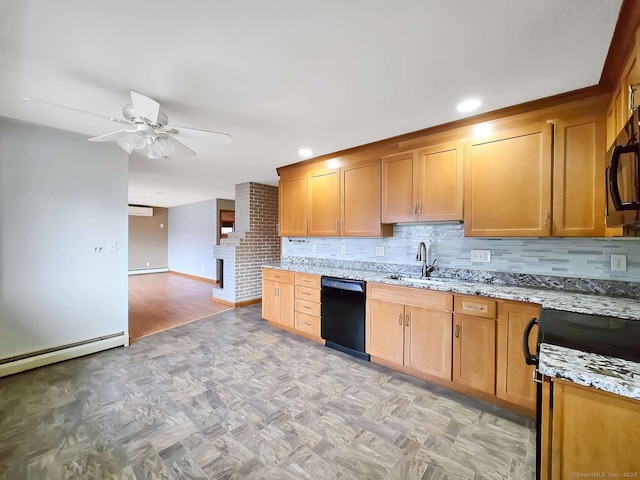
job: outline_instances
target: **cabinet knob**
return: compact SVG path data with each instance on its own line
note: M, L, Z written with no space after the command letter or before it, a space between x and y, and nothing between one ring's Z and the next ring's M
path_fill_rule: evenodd
M405 317L405 326L409 326L410 322L410 314L406 314Z
M461 328L459 324L456 324L455 329L455 337L458 338L460 337L460 332Z
M549 225L550 215L548 211L545 211L544 220L544 226L547 228L549 228Z
M402 325L402 319L403 315L401 312L399 315L399 320L398 318L399 325Z
M413 203L413 209L412 213L415 214L417 214L417 203Z

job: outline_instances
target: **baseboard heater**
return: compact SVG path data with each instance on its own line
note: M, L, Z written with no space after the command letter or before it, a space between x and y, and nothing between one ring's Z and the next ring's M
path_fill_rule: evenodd
M128 332L121 332L114 334L95 338L48 349L33 352L0 360L0 377L6 376L47 365L78 357L121 346L127 346L129 342Z

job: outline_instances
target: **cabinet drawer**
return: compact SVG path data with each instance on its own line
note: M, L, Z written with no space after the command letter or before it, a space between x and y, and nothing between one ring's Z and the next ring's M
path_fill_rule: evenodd
M295 312L295 329L312 334L319 337L320 335L320 317L299 312Z
M468 296L454 295L454 312L477 317L496 319L496 302L495 300L474 296Z
M263 279L270 280L278 281L284 283L289 283L294 284L294 274L295 273L281 270L267 269L263 269Z
M372 283L367 283L367 298L371 298L401 304L451 311L453 304L453 295L451 294L432 291L420 288L403 287L391 285Z
M313 288L301 286L295 286L295 298L296 298L318 303L320 302L320 290Z
M311 315L317 316L319 317L321 313L320 304L297 298L295 301L295 311Z
M295 285L297 285L315 288L320 288L321 284L321 276L313 274L295 273Z

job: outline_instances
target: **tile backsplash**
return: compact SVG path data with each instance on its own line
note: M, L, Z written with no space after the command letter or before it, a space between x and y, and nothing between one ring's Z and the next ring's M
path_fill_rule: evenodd
M640 238L616 239L594 238L470 238L463 235L463 224L417 224L413 225L394 225L392 238L358 238L328 237L282 238L282 256L336 259L414 265L420 264L415 260L419 241L425 242L429 249L429 262L437 258L439 267L477 270L494 271L640 282ZM627 255L627 272L610 271L610 254ZM472 249L491 250L491 260L488 264L472 262L470 256ZM384 247L384 256L376 256L376 247ZM347 253L341 253L345 247Z

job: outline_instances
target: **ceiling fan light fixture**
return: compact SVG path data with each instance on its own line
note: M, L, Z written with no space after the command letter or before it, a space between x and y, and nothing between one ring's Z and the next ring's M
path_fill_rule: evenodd
M164 154L160 145L158 145L157 140L156 142L157 138L150 143L148 145L147 152L147 156L152 159L157 159L163 156Z
M146 137L144 133L138 131L129 132L126 136L126 141L131 145L133 149L140 149L144 147L146 142Z
M172 154L175 150L175 146L171 142L167 136L161 136L156 138L154 142L160 149L162 153L162 156L168 156Z

